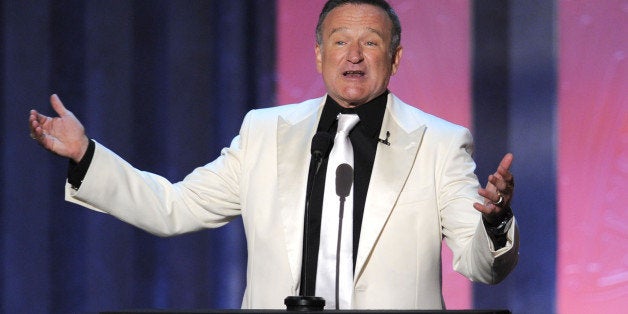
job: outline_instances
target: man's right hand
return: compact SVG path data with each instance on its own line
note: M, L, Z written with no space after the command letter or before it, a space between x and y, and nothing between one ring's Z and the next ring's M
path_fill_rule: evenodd
M78 163L82 158L87 150L89 144L89 140L85 133L85 130L83 126L73 113L66 109L57 95L53 94L50 98L51 106L58 115L58 117L49 117L41 114L34 110L30 110L29 122L30 136L46 149L58 155L69 158Z

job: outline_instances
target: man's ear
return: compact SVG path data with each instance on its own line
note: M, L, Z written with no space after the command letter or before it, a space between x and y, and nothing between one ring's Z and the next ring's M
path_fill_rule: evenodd
M393 56L392 60L392 64L391 75L395 75L399 67L400 61L402 56L403 48L402 46L398 46Z
M322 54L320 45L317 43L315 47L316 61L317 72L322 73Z

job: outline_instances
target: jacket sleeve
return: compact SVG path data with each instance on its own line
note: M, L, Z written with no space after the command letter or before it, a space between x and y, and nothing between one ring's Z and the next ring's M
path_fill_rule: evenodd
M239 190L241 171L242 142L240 134L233 139L230 147L224 148L217 159L201 167L197 168L180 182L172 183L163 177L149 172L139 170L102 145L97 142L91 164L79 189L75 190L66 181L65 192L66 200L94 210L110 214L117 218L158 236L170 236L206 228L215 228L223 225L240 215L241 204ZM246 129L249 120L245 118L241 131Z
M483 202L482 197L478 195L479 181L474 173L475 163L472 158L473 142L470 132L466 129L460 128L448 144L439 171L438 198L443 235L447 244L454 254L453 263L453 268L471 280L491 284L500 283L514 268L518 260L519 236L515 217L507 233L507 241L505 246L495 251L492 241L488 235L481 218L481 214L473 208L473 202Z

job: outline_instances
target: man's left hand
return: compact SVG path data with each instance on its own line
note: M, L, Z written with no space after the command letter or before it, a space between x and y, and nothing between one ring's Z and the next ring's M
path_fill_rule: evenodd
M510 208L510 204L514 191L514 177L510 170L514 157L512 153L508 153L502 159L495 173L489 175L486 188L480 188L478 192L484 199L484 204L474 203L474 208L482 213L485 221L490 225L499 223Z

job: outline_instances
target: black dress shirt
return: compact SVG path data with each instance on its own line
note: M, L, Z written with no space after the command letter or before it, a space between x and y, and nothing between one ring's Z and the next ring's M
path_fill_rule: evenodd
M327 132L335 136L337 128L337 114L342 113L346 114L353 113L358 115L360 120L349 134L354 153L353 222L353 263L355 268L357 252L366 197L376 153L378 143L378 139L386 107L388 91L369 102L355 108L350 109L342 107L330 97L327 97L318 125L317 132ZM301 282L304 283L304 276L310 279L301 287L303 295L314 295L320 235L321 220L327 163L327 156L324 157L318 173L313 179L315 165L313 159L310 166L309 181L313 183L309 203L309 220L306 216L308 227L303 229L309 234L304 239L304 246L307 250L305 264L302 268Z

